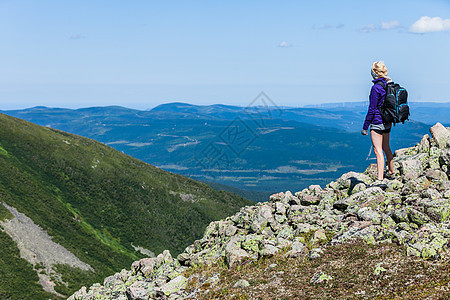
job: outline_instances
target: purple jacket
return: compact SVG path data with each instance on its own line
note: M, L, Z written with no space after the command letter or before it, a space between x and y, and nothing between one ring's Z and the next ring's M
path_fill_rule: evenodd
M375 82L381 81L386 85L386 78L379 78L374 80L373 81L374 85L372 86L369 98L369 106L368 110L363 127L364 130L368 130L370 124L383 124L381 113L378 107L383 103L386 93L383 87Z

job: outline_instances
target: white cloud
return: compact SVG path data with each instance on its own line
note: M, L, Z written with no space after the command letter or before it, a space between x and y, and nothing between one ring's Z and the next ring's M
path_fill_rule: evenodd
M415 33L440 32L438 31L450 31L450 19L443 19L440 17L434 17L432 18L427 16L423 16L413 24L411 26L409 29L410 32Z
M282 41L279 45L279 47L286 48L287 47L291 47L292 45L285 41Z
M395 20L391 20L393 21L384 21L380 24L382 25L370 24L366 25L360 28L359 31L362 32L367 33L375 31L386 30L390 30L398 28L401 26L399 21Z
M381 29L386 30L398 28L400 25L399 21L395 20L392 21L384 22L381 23Z
M312 29L315 30L321 30L338 29L342 29L345 25L341 23L337 25L334 25L328 24L322 25L318 27L315 25L312 26Z
M370 32L378 29L377 28L375 25L376 24L369 24L364 26L359 29L360 32Z
M70 37L70 39L74 40L83 39L85 38L85 36L78 34L72 34Z

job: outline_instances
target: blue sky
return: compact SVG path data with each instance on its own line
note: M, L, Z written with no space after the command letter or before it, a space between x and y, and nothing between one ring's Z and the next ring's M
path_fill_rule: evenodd
M375 60L384 60L393 79L406 87L410 94L410 101L449 102L450 58L450 1L435 0L425 1L265 1L145 1L23 0L0 0L0 109L22 108L39 105L59 107L81 107L103 105L119 105L142 109L150 108L162 103L177 101L199 104L219 103L245 106L263 90L278 105L299 106L329 102L366 101L371 84L370 65Z

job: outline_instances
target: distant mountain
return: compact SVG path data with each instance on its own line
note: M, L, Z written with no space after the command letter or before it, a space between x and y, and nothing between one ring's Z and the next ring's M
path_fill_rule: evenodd
M367 163L366 158L374 159L373 151L369 156L371 145L370 138L361 136L360 132L367 108L365 103L348 103L331 109L306 108L250 107L215 105L202 106L183 103L171 103L160 105L149 111L141 111L117 106L84 108L76 110L40 107L23 110L4 112L38 124L70 132L98 140L118 150L164 169L196 179L234 187L242 190L263 192L252 195L261 201L266 200L266 195L284 188L298 190L308 186L313 182L324 184L350 170L362 170ZM428 131L428 124L409 120L406 124L394 127L390 144L393 149L411 146ZM419 114L412 103L412 115ZM241 191L241 196L249 194ZM421 109L422 114L427 110Z
M183 176L170 173L131 157L99 142L51 128L42 127L20 119L0 114L0 299L44 299L64 297L76 290L87 281L93 283L126 267L134 260L148 255L157 254L169 247L175 254L183 251L185 247L200 237L209 222L222 218L252 202L230 193L214 190L207 185ZM31 115L41 118L58 118L63 122L80 118L91 124L101 124L110 117L113 111L119 115L130 114L132 110L117 107L104 109L98 108L78 110L35 108L28 111Z

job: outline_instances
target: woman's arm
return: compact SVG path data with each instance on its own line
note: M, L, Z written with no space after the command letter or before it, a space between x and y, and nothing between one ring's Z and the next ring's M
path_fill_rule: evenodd
M371 89L370 95L369 98L369 106L368 110L363 127L363 130L368 130L369 126L371 123L374 117L377 110L378 100L380 95L376 88L375 89L375 85L373 85Z

